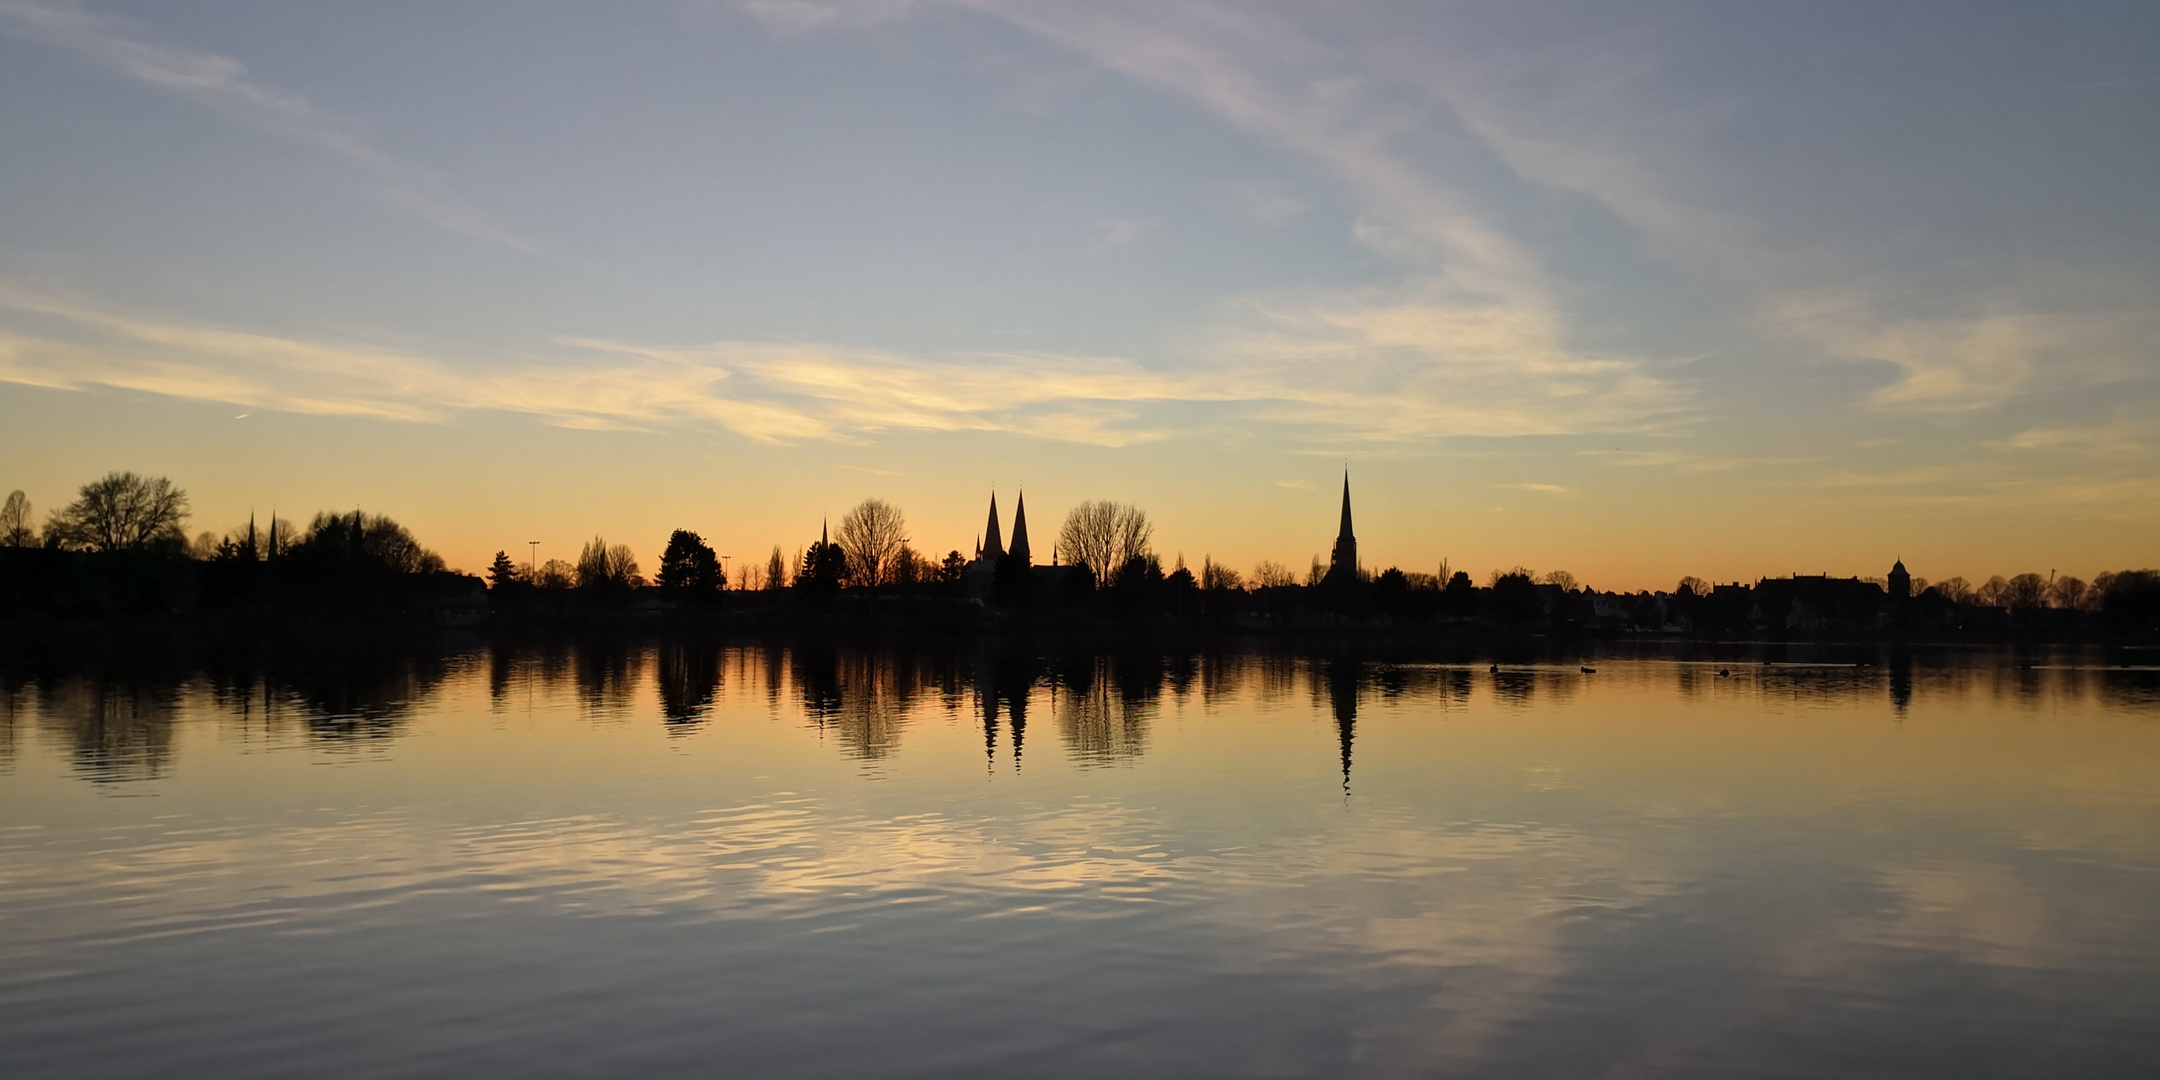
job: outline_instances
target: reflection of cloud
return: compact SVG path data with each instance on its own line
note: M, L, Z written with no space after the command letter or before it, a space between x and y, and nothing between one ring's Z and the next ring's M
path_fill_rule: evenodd
M499 243L531 254L544 254L534 243L489 220L482 212L436 190L438 183L426 173L379 150L337 120L296 96L253 81L242 63L230 57L196 52L144 40L140 27L124 19L88 13L76 7L10 0L0 4L0 28L70 50L125 76L197 102L278 137L326 151L373 174L384 199L446 229Z
M1920 950L1958 957L1975 964L2020 968L2045 967L2062 963L2062 942L2051 924L2048 898L2019 879L2010 867L1984 864L1959 864L1925 867L1891 867L1880 870L1879 882L1890 905L1887 910L1840 919L1821 934L1788 941L1780 951L1781 965L1789 975L1849 978L1852 970L1881 964L1883 948Z

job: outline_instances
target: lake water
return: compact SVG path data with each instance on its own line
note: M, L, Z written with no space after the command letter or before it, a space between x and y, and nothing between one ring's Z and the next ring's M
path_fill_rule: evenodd
M2160 1076L2160 675L2133 653L1825 653L1790 664L1636 656L1502 665L1248 654L1094 656L666 644L357 659L130 674L15 670L0 695L0 1076L1507 1076Z

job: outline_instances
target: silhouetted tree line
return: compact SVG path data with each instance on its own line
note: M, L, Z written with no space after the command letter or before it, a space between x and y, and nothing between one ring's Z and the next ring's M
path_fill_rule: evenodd
M1166 570L1144 510L1111 501L1084 501L1066 515L1047 565L1036 565L1023 541L1004 551L927 555L914 549L903 511L881 499L866 499L790 558L779 545L731 577L721 555L694 530L673 530L648 581L632 548L595 535L572 560L522 565L499 550L481 579L454 572L396 520L360 511L318 513L302 528L280 518L187 539L188 495L168 480L117 471L86 485L40 526L19 490L0 503L0 614L90 617L189 610L274 611L316 616L386 616L446 622L619 611L716 612L962 619L1011 614L1077 621L1173 622L1249 630L1377 626L1669 634L1968 633L2160 635L2160 572L2133 569L2081 578L2028 573L1972 584L1963 579L1874 578L1795 577L1716 585L1688 576L1670 591L1602 592L1563 571L1495 570L1481 584L1443 562L1434 573L1395 568L1330 574L1316 556L1302 580L1285 565L1264 559L1247 574L1204 555L1196 572L1180 554Z
M70 617L161 614L192 610L272 611L327 616L381 616L461 622L485 611L481 581L451 571L407 529L388 517L358 511L319 513L302 529L283 519L237 526L223 535L205 532L190 543L183 530L190 510L186 492L166 480L117 471L83 486L74 501L52 514L41 530L33 522L29 502L18 490L0 505L0 614Z

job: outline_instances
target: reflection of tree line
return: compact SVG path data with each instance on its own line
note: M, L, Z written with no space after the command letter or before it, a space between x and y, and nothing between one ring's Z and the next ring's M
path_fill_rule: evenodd
M34 712L41 739L67 747L76 776L96 783L152 779L165 775L172 762L176 724L184 719L211 718L245 738L300 738L331 748L353 748L394 737L460 667L458 661L438 656L375 656L344 654L333 658L266 665L249 662L215 662L178 670L84 670L61 667L0 672L0 700L5 700L10 743L20 716Z
M849 755L866 760L882 759L895 750L912 712L933 700L954 711L965 696L960 655L947 651L887 651L808 646L789 650L789 671L805 718L821 735L831 733Z
M2053 701L2095 699L2110 706L2160 707L2160 675L2044 656L1968 663L1892 650L1860 663L1787 664L1692 662L1646 665L1607 662L1602 675L1554 664L1430 664L1348 655L1316 658L1283 654L1155 651L1043 653L976 647L727 646L716 642L673 641L508 648L469 657L338 652L297 660L204 663L181 670L0 669L0 768L12 762L22 725L33 724L41 741L66 748L77 776L97 783L156 778L171 767L176 722L208 715L248 738L300 737L320 746L350 749L393 738L454 678L485 678L497 710L511 709L526 695L573 702L589 716L631 719L648 699L671 735L697 733L723 704L732 681L737 702L762 701L775 716L798 710L806 724L850 757L872 762L896 753L913 717L928 708L978 724L989 763L1008 751L1015 769L1024 761L1029 721L1049 718L1068 761L1084 766L1129 764L1146 755L1164 697L1208 707L1235 700L1273 708L1303 701L1334 722L1345 786L1354 763L1357 722L1366 705L1393 700L1441 709L1464 707L1478 692L1513 710L1565 702L1603 679L1662 686L1685 698L1732 689L1752 696L1824 705L1887 700L1901 715L1917 697L1940 703L1980 697L2037 709Z

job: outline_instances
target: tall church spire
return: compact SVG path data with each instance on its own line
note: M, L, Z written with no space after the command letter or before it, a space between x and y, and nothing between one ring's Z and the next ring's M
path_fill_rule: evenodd
M1339 533L1332 552L1330 566L1323 583L1333 585L1348 585L1358 581L1358 567L1357 544L1353 529L1350 493L1347 469L1344 480Z
M1023 564L1030 562L1030 551L1026 528L1024 500L1024 490L1018 499L1010 553Z
M1352 514L1350 490L1348 476L1346 469L1344 479L1341 510L1341 518L1338 542L1347 540L1354 545L1354 532L1352 524Z
M980 558L994 561L1000 558L1006 553L1002 542L994 491L991 495L988 519L983 541L980 548Z

